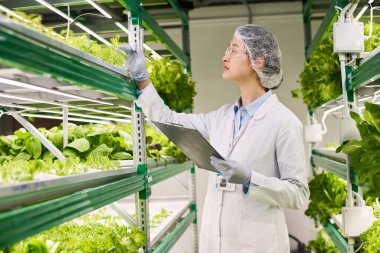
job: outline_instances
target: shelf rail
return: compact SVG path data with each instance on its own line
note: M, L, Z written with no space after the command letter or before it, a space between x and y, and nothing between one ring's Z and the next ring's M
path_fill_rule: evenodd
M346 240L339 232L335 227L335 226L330 223L328 223L327 227L324 228L327 233L333 242L341 253L347 253L348 251L348 244Z
M0 249L13 243L48 229L85 214L116 201L122 198L144 189L143 176L134 176L129 178L120 180L109 184L77 192L70 195L43 202L38 204L14 210L6 213L0 214Z
M196 217L196 213L193 209L175 228L171 231L153 251L153 253L164 253L169 252L169 251L173 246L178 239L179 239Z
M0 36L2 39L2 45L0 48L0 63L9 66L18 68L27 72L50 76L58 80L64 80L79 86L97 90L103 92L107 92L121 98L132 100L136 98L136 87L134 82L129 81L128 77L125 75L125 71L86 53L43 35L24 26L0 14Z

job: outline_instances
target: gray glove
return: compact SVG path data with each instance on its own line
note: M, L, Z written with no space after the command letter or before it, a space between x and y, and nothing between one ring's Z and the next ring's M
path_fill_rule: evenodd
M230 160L222 160L217 158L213 156L210 157L210 162L223 176L229 183L240 184L245 184L243 185L249 184L249 183L251 179L251 170L247 168L245 168L239 165L236 161Z
M148 74L146 70L146 63L145 56L142 50L134 43L130 44L124 44L118 48L122 50L116 50L118 51L116 52L123 53L119 51L124 51L127 58L127 60L123 59L124 65L128 70L132 78L137 81L143 81L148 79Z

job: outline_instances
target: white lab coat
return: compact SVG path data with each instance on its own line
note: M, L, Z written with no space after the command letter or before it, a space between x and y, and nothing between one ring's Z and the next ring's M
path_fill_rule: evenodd
M217 150L223 157L232 159L252 170L251 185L248 195L243 197L242 185L236 185L236 192L219 191L216 187L216 173L209 172L208 188L203 210L200 238L200 253L245 253L290 252L287 227L282 207L286 208L297 209L306 204L309 196L306 174L306 164L301 123L292 112L279 102L276 95L272 95L257 111L251 120L244 126L240 130L233 140L234 122L233 104L222 106L218 110L205 114L191 114L177 113L170 110L163 102L152 85L149 85L139 97L137 103L149 119L161 122L170 122L197 129Z

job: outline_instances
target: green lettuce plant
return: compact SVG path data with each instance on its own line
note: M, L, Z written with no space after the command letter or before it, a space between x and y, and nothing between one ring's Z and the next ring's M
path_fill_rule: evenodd
M318 234L318 236L316 240L311 240L306 247L308 249L312 250L317 253L339 253L339 251L327 234L324 230L321 230Z
M380 220L376 220L369 229L364 232L360 234L360 238L363 244L363 250L359 252L368 253L372 253L379 252L380 246Z
M35 235L10 246L2 252L17 253L21 252L24 253L48 253L91 252L129 253L135 253L145 244L145 235L139 231L137 227L131 227L120 225L120 221L118 217L108 215L101 209L99 213L95 214L87 214L81 217Z
M333 42L331 37L327 37L325 41L316 47L310 57L310 60L304 62L304 70L301 72L300 77L301 88L292 91L292 97L298 97L301 92L304 103L310 108L315 108L327 102L337 98L342 94L340 70L338 55L333 53Z
M324 41L318 44L311 55L309 61L304 61L304 69L301 73L299 83L301 83L301 88L297 89L291 91L292 97L297 98L302 97L304 102L309 108L314 109L327 102L337 99L342 93L340 66L338 56L339 55L333 52L333 41L332 37L327 37ZM373 30L371 38L365 42L365 51L370 52L380 45L380 24L373 22ZM370 27L368 22L365 25L365 34L368 35Z
M355 121L361 137L361 140L353 140L344 142L336 151L337 153L341 152L349 155L348 156L350 165L353 169L356 175L356 183L362 186L362 185L366 184L369 189L368 194L379 198L380 188L380 105L365 102L365 109L363 119L355 112L350 112L351 116Z
M193 99L196 94L195 89L195 82L191 80L191 75L183 70L183 65L176 61L172 61L167 57L162 57L164 58L148 62L147 70L148 69L149 76L157 91L166 104L172 109L178 112L182 112L188 109L191 110L193 107Z
M305 212L305 215L311 217L314 221L323 225L327 225L328 220L330 219L333 214L338 214L342 212L341 210L344 205L345 207L345 199L347 195L346 188L346 182L341 179L333 174L328 172L323 171L322 173L315 175L313 179L309 182L310 196L310 202L308 208Z

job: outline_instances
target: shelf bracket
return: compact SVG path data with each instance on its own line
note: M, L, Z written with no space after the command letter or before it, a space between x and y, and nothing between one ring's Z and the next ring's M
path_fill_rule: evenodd
M39 132L37 128L36 128L28 121L25 118L18 114L18 112L13 109L8 108L8 113L15 119L28 131L35 137L39 139L44 146L55 156L60 160L63 161L65 158L60 150L51 143L43 134Z
M119 205L115 202L111 204L110 203L110 207L124 220L130 225L134 227L137 226L137 223L135 219L125 211L121 209Z
M181 180L178 176L174 176L174 179L178 182L187 190L189 190L188 184L187 186L186 183Z

